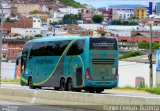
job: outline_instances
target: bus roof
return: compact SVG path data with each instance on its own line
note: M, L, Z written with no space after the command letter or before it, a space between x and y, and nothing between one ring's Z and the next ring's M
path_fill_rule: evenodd
M28 42L41 42L50 41L54 41L67 40L80 39L86 39L90 37L88 36L55 36L51 37L45 37L37 39L34 39Z

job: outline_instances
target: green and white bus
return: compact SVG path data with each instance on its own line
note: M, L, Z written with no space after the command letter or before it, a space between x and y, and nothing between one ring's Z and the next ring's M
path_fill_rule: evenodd
M17 58L16 64L21 63L21 75L20 79L21 81L21 85L27 85L31 88L52 87L57 90L78 91L82 89L90 92L94 92L101 93L105 89L117 87L118 81L118 43L116 38L108 37L104 37L94 38L87 36L69 36L65 37L61 36L52 37L36 39L30 41L25 44L22 53L22 55Z

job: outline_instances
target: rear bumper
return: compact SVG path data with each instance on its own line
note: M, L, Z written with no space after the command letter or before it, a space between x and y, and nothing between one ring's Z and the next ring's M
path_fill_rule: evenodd
M86 80L84 84L84 89L87 88L95 88L108 89L113 88L118 86L118 80L112 81L98 81Z

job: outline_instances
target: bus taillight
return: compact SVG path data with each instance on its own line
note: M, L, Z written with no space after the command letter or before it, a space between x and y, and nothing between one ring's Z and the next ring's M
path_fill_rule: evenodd
M88 67L86 70L86 77L89 81L90 79L91 81L90 70Z
M116 68L116 76L115 74L114 80L118 80L118 68Z

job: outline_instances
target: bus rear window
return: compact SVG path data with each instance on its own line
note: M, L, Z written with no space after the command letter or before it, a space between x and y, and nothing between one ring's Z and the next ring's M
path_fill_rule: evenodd
M117 42L115 38L90 38L90 49L101 50L117 50Z

